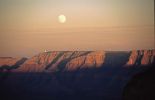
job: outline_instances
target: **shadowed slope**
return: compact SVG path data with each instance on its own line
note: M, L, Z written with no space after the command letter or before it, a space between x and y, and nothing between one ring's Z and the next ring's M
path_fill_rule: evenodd
M19 59L13 58L3 58L5 59L2 58L0 59L1 63L0 61L1 66L0 67L0 71L2 71L7 70L5 71L16 69L19 67L21 66L19 65L21 65L28 59L26 58L17 58Z
M131 79L133 75L146 70L151 67L149 65L154 64L154 53L142 53L140 59L136 56L139 55L138 51L134 52L115 52L93 51L54 51L52 52L47 52L41 53L27 60L22 63L16 62L15 64L20 66L5 72L3 70L0 74L0 100L6 100L10 97L17 99L28 100L44 100L44 99L48 100L55 99L53 100L71 99L69 100L75 99L80 100L78 99L101 100L121 100L123 89L127 82ZM128 62L132 59L136 59L134 63L128 66ZM145 61L149 63L146 64L142 63ZM137 61L140 62L137 66ZM150 60L147 59L152 59Z
M144 72L139 73L135 75L132 78L125 87L123 93L123 100L154 100L155 98L154 92L155 88L155 66L151 65L150 64L150 69L149 69Z

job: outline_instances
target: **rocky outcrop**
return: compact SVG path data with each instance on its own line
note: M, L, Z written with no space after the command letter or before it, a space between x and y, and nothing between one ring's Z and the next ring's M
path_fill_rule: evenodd
M119 66L143 66L151 65L151 64L155 63L155 50L133 50L135 51L127 52L114 52L94 51L53 51L40 53L37 55L33 56L33 57L28 59L28 60L24 58L20 58L2 57L0 59L0 68L3 69L8 69L13 68L12 72L50 72L69 71L73 71L81 69L94 68L98 68L106 66L114 67Z
M46 68L47 71L57 72L58 71L62 71L66 68L66 64L72 60L73 59L81 56L86 55L90 53L90 51L62 51Z
M26 72L39 72L43 71L50 62L54 60L55 56L56 58L59 53L60 52L58 52L43 52L45 53L41 53L29 59L22 65L21 66L21 67L13 71Z
M146 65L153 64L155 61L155 50L144 50L143 55L141 62L142 65Z
M28 58L19 58L5 57L0 57L0 70L6 70L15 69L24 63L27 59Z
M127 61L127 65L134 65L136 62L138 56L138 52L136 51L132 51L128 62Z
M80 66L80 68L91 67L99 67L103 64L104 58L104 52L102 51L70 51L55 51L51 52L47 52L41 53L33 57L28 60L19 68L13 71L28 72L40 72L44 71L53 72L65 70L72 70L73 68L78 69ZM82 63L82 67L81 65Z
M126 65L127 66L144 66L153 64L155 61L155 50L135 50L131 52L129 59Z
M18 58L6 57L0 57L0 67L4 66L5 65L9 66L13 66L16 62L20 60L22 58Z
M0 58L1 62L0 73L0 97L4 97L6 99L6 97L10 97L13 99L21 97L20 99L31 100L47 100L47 98L51 99L60 98L56 100L68 99L68 97L74 97L70 99L78 99L82 99L76 97L91 97L86 99L93 100L92 97L96 100L96 98L102 98L98 100L106 99L107 100L121 100L122 92L125 85L132 77L134 75L142 71L143 72L148 69L153 67L152 72L154 68L154 56L155 52L152 50L139 50L130 52L126 51L84 51L55 51L40 53L27 60L22 59L18 60L14 58ZM124 65L130 65L130 67L124 67ZM152 82L150 82L152 85L153 86ZM7 64L7 66L3 65ZM145 82L147 83L147 79ZM150 75L153 77L155 76Z
M68 70L76 70L82 68L88 68L97 67L101 67L104 62L105 54L105 52L103 51L95 51L97 52L92 52L86 55L78 57L73 59L69 62L67 63L66 68Z

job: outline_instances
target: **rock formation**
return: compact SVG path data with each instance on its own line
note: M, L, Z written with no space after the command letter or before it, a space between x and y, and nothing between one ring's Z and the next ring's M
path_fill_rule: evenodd
M11 66L16 65L14 64L22 58L18 58L6 57L0 57L0 67L5 66L3 65Z
M135 50L131 52L129 59L126 65L127 66L144 66L152 64L155 62L155 50Z
M81 69L94 68L99 68L103 66L125 66L123 65L119 65L124 63L126 67L127 66L146 66L154 63L155 61L155 50L135 50L128 53L129 52L115 52L95 51L55 51L39 53L38 55L33 56L33 57L28 59L24 58L19 58L5 57L1 57L0 60L0 68L2 69L6 68L7 69L13 67L14 67L12 71L15 72L49 72L68 71L73 71ZM128 54L130 55L127 62L120 63L122 62L120 61L126 61L121 58L120 60L119 57L128 57ZM105 60L106 58L106 62Z
M132 76L142 71L144 72L147 69L154 67L155 61L155 50L136 50L131 52L125 51L55 51L47 52L40 53L28 59L23 58L0 57L0 100L3 96L5 100L9 99L22 100L60 100L65 99L72 100L74 99L79 100L83 99L94 100L121 100L122 95L124 86L128 83ZM154 85L150 85L151 88Z
M97 52L92 52L86 55L81 56L73 59L66 64L66 69L69 70L74 70L82 68L85 68L89 67L87 68L96 67L101 67L104 62L105 54L105 52L101 51L95 51Z
M0 57L0 69L1 71L8 70L15 69L24 63L27 59L28 58L19 58L5 57Z

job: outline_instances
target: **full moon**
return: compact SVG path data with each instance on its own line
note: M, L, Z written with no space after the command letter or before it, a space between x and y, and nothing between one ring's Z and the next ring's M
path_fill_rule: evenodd
M58 21L61 23L65 23L66 21L66 16L64 15L59 15L58 17Z

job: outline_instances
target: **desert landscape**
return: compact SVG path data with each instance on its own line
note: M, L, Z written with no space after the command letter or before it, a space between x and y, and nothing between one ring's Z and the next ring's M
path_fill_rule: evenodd
M154 9L154 0L0 0L0 100L155 100L154 90L155 92L155 54Z

